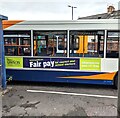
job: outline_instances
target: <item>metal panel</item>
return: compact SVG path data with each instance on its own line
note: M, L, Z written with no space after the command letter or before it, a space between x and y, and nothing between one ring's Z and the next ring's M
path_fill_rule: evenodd
M101 61L101 72L117 72L118 70L118 59L116 58L117 59L113 58L102 58Z

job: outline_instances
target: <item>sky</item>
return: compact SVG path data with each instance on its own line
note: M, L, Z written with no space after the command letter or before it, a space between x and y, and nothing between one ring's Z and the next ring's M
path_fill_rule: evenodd
M79 18L77 17L82 17L91 15L103 13L107 12L107 8L109 5L113 5L114 6L116 10L118 10L118 6L119 0L8 0L0 0L0 14L3 15L8 16L8 19L11 20L71 20L72 18L72 8L68 7L68 5L70 5L76 7L78 7L73 9L73 19L76 20Z

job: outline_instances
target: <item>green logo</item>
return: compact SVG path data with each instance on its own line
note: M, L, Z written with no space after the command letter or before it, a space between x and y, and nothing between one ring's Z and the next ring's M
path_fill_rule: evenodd
M6 68L23 68L23 58L21 57L5 57L5 60Z
M101 69L101 59L97 58L81 58L80 61L80 70L85 70L88 71L86 70L91 71L100 71Z

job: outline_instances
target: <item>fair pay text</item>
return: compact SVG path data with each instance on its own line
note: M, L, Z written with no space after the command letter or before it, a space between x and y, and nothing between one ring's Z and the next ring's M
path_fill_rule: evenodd
M35 61L35 62L29 62L30 66L31 69L32 67L38 67L39 68L39 67L42 67L42 65L43 65L43 68L46 68L46 67L54 67L54 61L40 62L39 61ZM43 63L43 64L42 64Z

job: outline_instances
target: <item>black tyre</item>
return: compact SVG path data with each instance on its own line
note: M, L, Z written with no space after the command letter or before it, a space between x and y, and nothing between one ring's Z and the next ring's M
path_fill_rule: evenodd
M118 87L118 74L117 74L114 79L114 88L117 89Z

